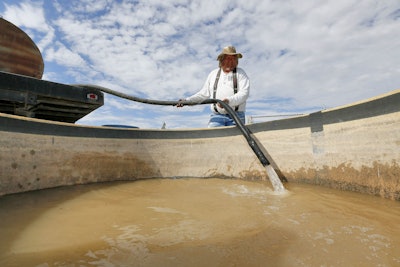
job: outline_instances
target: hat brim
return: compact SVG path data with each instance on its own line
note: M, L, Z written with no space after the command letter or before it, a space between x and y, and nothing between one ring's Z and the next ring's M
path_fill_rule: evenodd
M217 58L217 60L220 60L222 56L223 57L225 55L235 55L238 57L236 58L241 58L243 57L241 53L221 53Z

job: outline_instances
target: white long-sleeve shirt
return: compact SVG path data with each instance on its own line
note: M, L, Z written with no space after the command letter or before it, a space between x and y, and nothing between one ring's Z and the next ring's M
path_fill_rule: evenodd
M246 101L249 95L250 87L250 82L248 77L242 68L237 68L237 93L234 95L233 72L226 73L221 70L221 72L217 87L216 95L216 99L222 100L226 98L229 100L229 104L234 110L237 105L238 107L238 111L245 111L246 107ZM185 99L188 101L199 103L205 100L213 97L214 85L219 68L214 70L209 74L205 83L200 91ZM218 107L218 105L215 105L216 106L219 113L224 114L228 113L222 108ZM213 104L210 109L215 112Z

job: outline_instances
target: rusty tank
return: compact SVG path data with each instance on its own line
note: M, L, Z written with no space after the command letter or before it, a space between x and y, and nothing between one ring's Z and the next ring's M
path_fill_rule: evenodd
M26 33L16 26L3 18L0 18L0 71L8 72L33 77L41 80L44 70L44 62L40 51L33 41Z

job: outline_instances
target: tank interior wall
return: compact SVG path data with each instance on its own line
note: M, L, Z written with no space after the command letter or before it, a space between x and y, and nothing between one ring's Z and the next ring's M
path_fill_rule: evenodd
M109 138L71 137L52 135L42 135L21 133L1 132L0 165L2 172L1 176L0 193L5 194L64 185L120 180L130 180L159 177L221 177L249 179L266 179L264 169L241 135L237 135L229 137L213 138L180 139L178 134L176 139L129 139Z
M299 128L291 130L267 131L256 134L257 138L262 141L263 147L267 148L278 169L282 171L282 175L289 182L307 183L321 185L346 190L376 195L392 199L400 200L400 112L353 121L324 125L323 131L311 132L309 128Z

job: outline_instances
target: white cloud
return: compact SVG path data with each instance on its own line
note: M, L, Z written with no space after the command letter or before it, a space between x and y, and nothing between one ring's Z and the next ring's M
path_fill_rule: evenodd
M53 61L60 65L67 67L83 68L86 64L86 63L82 57L77 53L72 51L59 42L55 42L52 47L48 48L46 51L46 55L45 59L49 61Z
M41 1L33 2L26 1L15 5L10 5L5 3L4 17L13 23L19 26L23 26L27 28L32 28L42 32L48 31L48 26L47 26L43 7Z
M209 71L217 66L216 57L223 46L233 43L244 56L239 62L251 78L251 89L248 110L254 114L312 110L321 107L332 107L369 97L398 88L400 81L400 70L397 62L400 57L400 39L395 37L400 35L400 4L397 0L377 1L335 0L319 1L315 0L295 1L214 1L159 0L143 1L88 1L55 2L54 13L50 17L44 10L50 6L27 1L19 4L6 4L4 14L17 25L28 27L45 34L35 36L35 41L41 45L46 61L57 64L68 69L57 78L63 81L69 77L69 83L93 83L131 94L156 99L171 100L192 94L200 89ZM183 113L167 107L164 113L158 114L160 107L146 106L146 110L159 120L178 120L167 114L190 118L181 125L191 125L197 115L207 121L205 107L189 107ZM137 106L107 98L110 112L133 111ZM144 125L152 125L145 113L141 113ZM55 78L53 70L46 70Z

